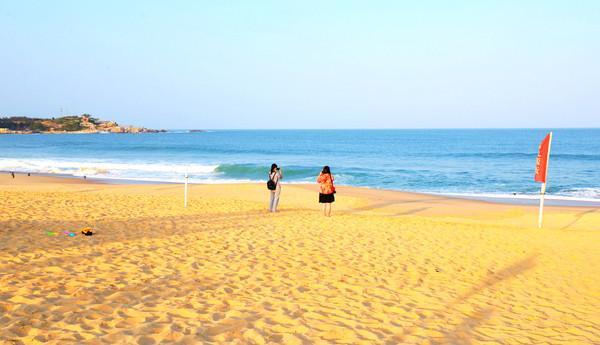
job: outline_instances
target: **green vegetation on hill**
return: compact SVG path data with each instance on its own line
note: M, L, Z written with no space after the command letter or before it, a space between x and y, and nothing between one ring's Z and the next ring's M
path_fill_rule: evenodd
M18 134L39 133L59 133L70 132L93 133L103 132L118 133L152 133L161 132L165 130L156 130L132 126L122 127L113 121L102 121L87 114L83 114L80 116L65 116L57 118L32 118L23 116L13 117L0 117L0 134L9 134L14 133Z
M0 118L0 128L6 128L10 130L21 131L31 130L34 131L41 131L46 130L46 126L42 124L43 119L38 118L18 117L6 117L4 118Z
M55 119L54 122L55 122L59 125L62 130L69 131L78 131L84 129L81 125L81 118L78 116L65 116L67 117L63 117Z
M5 128L12 131L29 131L34 132L57 131L65 131L69 132L74 131L80 131L86 129L83 125L85 116L87 118L87 122L94 125L98 125L100 122L97 118L93 118L88 114L84 114L81 116L67 116L56 118L47 119L39 118L33 118L21 116L15 117L6 117L0 118L0 128Z

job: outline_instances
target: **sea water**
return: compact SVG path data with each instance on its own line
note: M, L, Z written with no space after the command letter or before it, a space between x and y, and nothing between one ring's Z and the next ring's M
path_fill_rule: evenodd
M478 197L490 197L535 199L541 185L533 180L538 145L550 129L453 129L447 130L220 130L202 132L176 131L151 134L58 134L0 135L0 171L43 173L132 181L182 182L187 172L192 183L266 182L269 165L274 162L281 165L286 183L313 183L323 165L329 165L338 184L386 189ZM600 201L600 129L555 129L553 139L547 192L550 199Z

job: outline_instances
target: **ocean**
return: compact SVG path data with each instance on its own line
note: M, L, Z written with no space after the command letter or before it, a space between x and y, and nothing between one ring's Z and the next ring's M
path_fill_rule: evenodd
M281 165L286 183L313 183L323 165L330 165L338 185L346 185L483 198L494 198L512 200L536 200L541 185L533 181L538 144L550 130L540 129L434 129L428 130L216 130L204 132L174 131L152 134L60 134L0 135L0 171L12 171L80 176L110 180L166 182L182 182L187 172L191 183L266 182L268 168L273 161ZM549 169L548 200L600 202L600 129L555 129Z

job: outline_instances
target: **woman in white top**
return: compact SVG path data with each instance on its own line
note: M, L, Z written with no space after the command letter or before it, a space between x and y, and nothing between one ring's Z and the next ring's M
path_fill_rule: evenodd
M275 189L270 191L270 212L276 212L277 210L280 195L281 191L281 185L280 181L283 177L281 170L277 165L278 164L272 163L269 175L269 179L275 184Z

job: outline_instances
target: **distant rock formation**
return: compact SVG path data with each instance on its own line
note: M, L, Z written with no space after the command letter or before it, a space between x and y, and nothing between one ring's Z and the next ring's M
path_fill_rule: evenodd
M88 114L84 114L80 116L67 116L56 118L47 119L41 118L17 117L6 117L0 118L0 134L21 134L44 133L149 133L166 132L162 130L149 129L144 127L122 126L113 121L105 121L95 118Z

